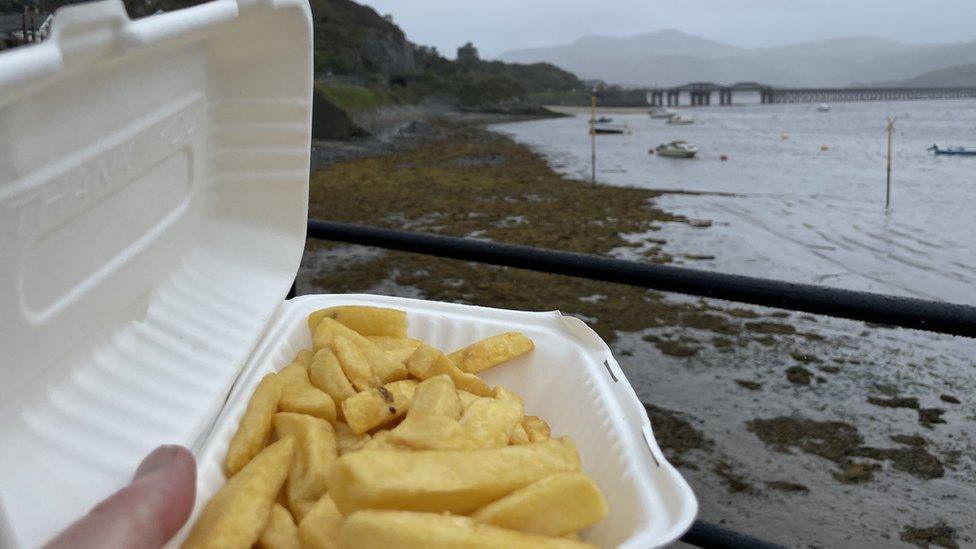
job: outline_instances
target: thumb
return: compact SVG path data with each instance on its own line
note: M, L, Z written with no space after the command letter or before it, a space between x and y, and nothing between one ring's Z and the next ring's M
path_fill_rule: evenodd
M77 548L81 549L96 548L162 547L183 525L192 510L195 497L196 479L195 461L189 450L180 446L160 446L146 457L137 470L133 482L100 503L87 514L46 545L47 549Z

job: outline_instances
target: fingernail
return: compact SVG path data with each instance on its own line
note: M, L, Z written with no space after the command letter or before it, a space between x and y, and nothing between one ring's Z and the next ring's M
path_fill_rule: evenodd
M178 447L174 445L162 445L149 454L140 464L135 474L134 478L139 479L162 469L169 465L177 455Z

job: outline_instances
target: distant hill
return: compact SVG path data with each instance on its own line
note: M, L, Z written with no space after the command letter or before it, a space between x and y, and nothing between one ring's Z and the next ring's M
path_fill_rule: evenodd
M800 43L770 48L744 48L705 39L675 30L666 30L622 38L588 36L568 45L505 52L499 56L502 60L520 62L548 61L583 78L632 85L672 85L695 81L715 81L719 82L754 81L783 86L846 86L850 83L909 79L920 73L976 60L976 41L943 45L929 44L908 44L870 36L850 37Z
M907 86L930 87L976 87L976 63L967 63L969 64L956 65L927 72L906 80L882 82L877 84L883 86Z

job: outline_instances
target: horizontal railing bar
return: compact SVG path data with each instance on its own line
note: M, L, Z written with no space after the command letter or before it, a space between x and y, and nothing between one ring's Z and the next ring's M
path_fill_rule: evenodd
M783 546L758 539L751 536L733 531L714 524L696 520L688 531L682 536L681 541L699 547L711 549L782 549Z
M818 286L767 279L613 259L600 256L407 231L385 229L356 224L310 219L308 223L308 237L511 267L642 287L658 290L831 316L926 331L976 338L976 307L971 306Z

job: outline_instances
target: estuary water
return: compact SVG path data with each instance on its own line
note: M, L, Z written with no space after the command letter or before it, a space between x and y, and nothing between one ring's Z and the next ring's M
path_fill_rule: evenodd
M803 104L714 106L679 109L682 116L696 119L693 125L681 126L650 118L644 109L598 111L629 127L628 135L598 135L596 178L602 184L683 191L700 194L667 193L658 202L664 209L693 218L712 221L707 229L677 223L664 225L654 236L668 241L665 251L675 256L675 262L698 268L892 294L976 304L976 157L935 156L925 149L934 144L976 146L976 100L835 103L828 112L818 112L815 105ZM491 127L542 153L556 170L578 179L590 178L590 137L587 132L588 110L566 109L571 117L495 125ZM684 139L701 147L696 159L660 158L647 150L673 139ZM892 163L891 209L885 212L886 117L896 117Z

